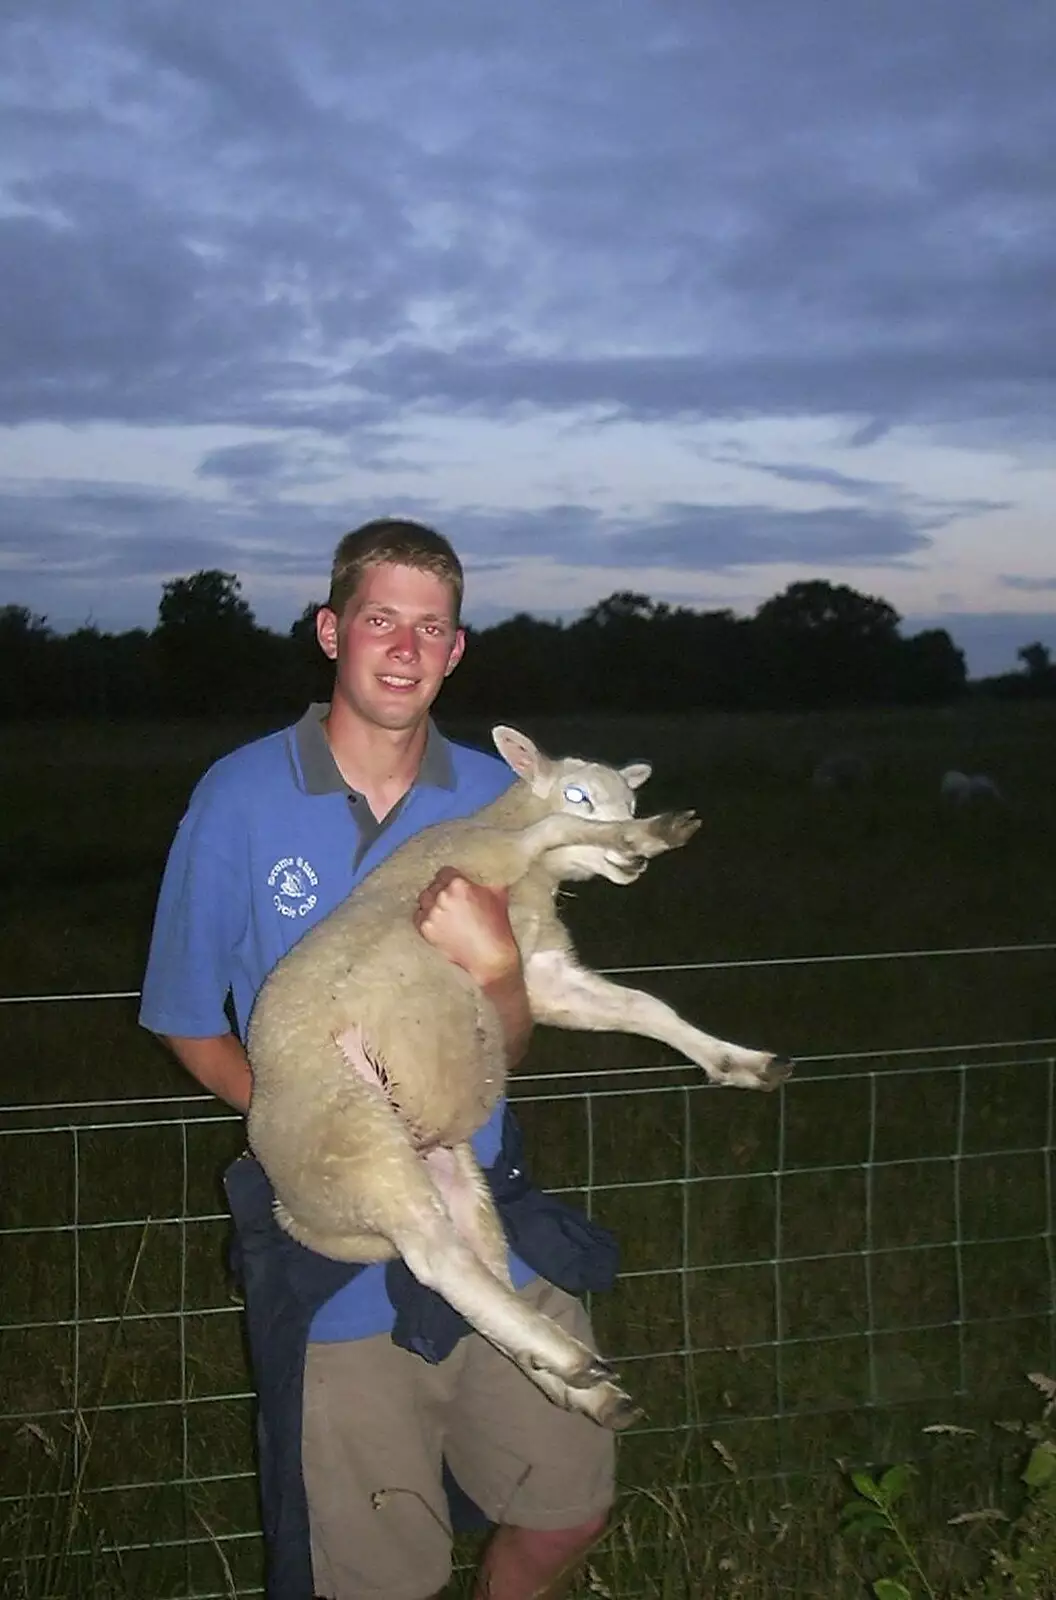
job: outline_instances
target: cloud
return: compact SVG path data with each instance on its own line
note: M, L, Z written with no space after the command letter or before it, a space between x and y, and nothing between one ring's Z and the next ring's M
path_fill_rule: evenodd
M903 513L873 511L860 507L785 512L766 505L669 503L637 516L610 516L583 504L556 504L533 510L465 506L448 510L443 521L457 531L458 545L467 562L512 568L527 559L577 564L613 572L643 568L720 573L798 559L850 567L907 561L928 547L930 537ZM280 503L218 501L142 485L27 483L20 493L0 493L0 571L28 570L44 551L52 574L94 574L101 582L146 575L184 575L205 566L271 578L326 570L334 541L334 508L288 497ZM265 446L213 452L204 459L205 476L247 477L255 484L287 472L284 454ZM402 497L397 503L357 505L356 519L390 509L433 519L436 506Z
M450 353L410 341L358 365L355 373L370 393L398 406L494 415L529 407L547 411L598 409L598 423L616 418L653 422L804 416L868 416L877 409L903 422L955 424L982 416L1011 421L1032 416L1038 406L1056 412L1056 381L1045 353L1020 331L1020 351L996 332L924 344L893 332L884 349L814 347L733 354L701 350L675 354L538 356L492 341L467 340Z
M951 0L922 12L897 2L865 18L809 3L759 22L756 8L623 7L618 30L601 0L551 12L546 29L477 0L420 7L364 5L347 31L318 0L290 13L270 0L242 7L167 8L128 3L9 11L6 28L13 73L3 120L11 210L0 227L10 358L0 391L3 418L202 420L347 432L393 408L608 408L638 418L840 414L858 417L860 441L900 420L1028 419L1053 405L1056 382L1045 348L1056 323L1050 153L1056 127L1043 48L1055 31L1041 6L1024 6L1013 29L994 8Z
M744 463L739 459L737 464L746 464L756 471L767 473L785 482L831 488L844 495L859 497L870 497L883 496L889 492L889 487L878 481L852 476L831 468L803 463L770 462L759 460Z
M888 419L874 417L853 431L850 438L850 445L854 448L865 448L881 440L891 430L892 422Z
M1005 587L1023 592L1045 592L1056 591L1056 576L1035 577L1010 575L1001 575L1001 582Z
M660 504L653 513L629 517L608 516L582 505L558 505L531 512L483 512L465 509L454 516L461 543L468 551L508 551L511 560L524 557L566 560L574 550L576 564L619 571L644 568L717 573L796 560L819 561L829 566L862 566L908 559L928 546L929 538L898 513L884 514L862 508L785 511L766 505Z
M212 450L204 456L196 469L196 474L203 478L218 478L234 484L247 483L255 485L287 479L291 471L290 448L285 442L272 441L254 441Z

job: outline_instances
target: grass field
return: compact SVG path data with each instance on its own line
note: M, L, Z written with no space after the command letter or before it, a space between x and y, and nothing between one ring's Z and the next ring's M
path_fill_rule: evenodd
M863 1595L863 1564L834 1534L840 1459L887 1460L925 1449L919 1429L929 1422L985 1423L1032 1408L1023 1372L1052 1365L1052 1051L1018 1042L1054 1038L1052 952L998 954L990 947L1056 942L1055 706L974 706L948 713L528 723L545 748L654 762L646 809L693 804L705 820L699 836L630 889L581 885L566 910L583 957L597 967L653 969L641 980L713 1032L792 1052L804 1063L791 1086L774 1098L706 1091L660 1045L540 1031L529 1055L523 1113L537 1177L583 1196L621 1236L626 1277L595 1309L600 1336L650 1413L622 1453L628 1516L596 1561L596 1581L616 1595ZM226 1297L217 1173L242 1142L240 1125L204 1104L128 1104L193 1090L135 1024L131 1000L0 1006L3 1033L0 1393L0 1495L9 1496L8 1555L56 1524L49 1499L33 1501L44 1521L27 1535L25 1493L77 1472L99 1540L140 1546L110 1586L52 1593L249 1593L259 1571L255 1527L248 1388L236 1310ZM124 992L138 986L163 854L193 782L208 761L259 729L196 726L10 729L1 754L4 994ZM944 1455L926 1481L924 1521L1012 1492L1016 1443L985 1429L981 1441ZM939 775L949 766L992 773L1010 798L1007 806L953 814L938 802ZM808 778L819 755L850 746L871 758L874 782L854 793L815 793ZM980 947L986 955L857 961L804 959ZM969 1561L946 1533L932 1539L934 1562ZM63 1413L76 1401L87 1430L74 1449ZM98 1576L110 1559L97 1553L80 1570ZM451 730L485 744L487 728Z

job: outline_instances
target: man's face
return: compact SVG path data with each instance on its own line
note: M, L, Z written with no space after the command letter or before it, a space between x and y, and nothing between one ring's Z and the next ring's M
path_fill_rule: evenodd
M367 723L396 732L416 726L428 712L445 679L462 656L465 636L454 620L454 596L449 585L436 575L404 566L382 563L368 568L357 591L347 603L340 617L324 606L317 616L317 634L322 651L336 664L335 696Z

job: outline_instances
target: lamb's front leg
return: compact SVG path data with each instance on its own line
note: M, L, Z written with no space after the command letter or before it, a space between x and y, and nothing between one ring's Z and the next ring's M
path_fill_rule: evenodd
M671 1006L644 991L618 985L579 965L569 954L560 950L548 950L532 955L526 964L525 976L531 1010L536 1022L571 1029L624 1032L654 1039L672 1046L701 1067L710 1081L727 1086L772 1090L789 1078L794 1066L787 1057L746 1048L710 1035L688 1023Z
M459 869L491 887L508 887L525 875L534 863L549 853L584 846L609 853L627 873L626 882L639 875L648 859L685 844L701 825L692 811L662 813L652 817L606 821L559 812L550 814L520 829L482 828L460 845L457 864Z

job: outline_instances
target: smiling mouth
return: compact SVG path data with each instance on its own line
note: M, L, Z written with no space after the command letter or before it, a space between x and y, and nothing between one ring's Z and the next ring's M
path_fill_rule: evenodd
M398 691L407 691L416 688L419 680L395 675L379 675L378 680L384 687Z

